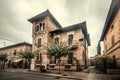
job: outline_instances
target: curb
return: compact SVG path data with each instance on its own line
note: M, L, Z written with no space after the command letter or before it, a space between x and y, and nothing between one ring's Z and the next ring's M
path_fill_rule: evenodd
M46 76L58 78L64 78L71 79L80 80L84 80L76 77L65 76L61 75L58 75L54 74L56 75L52 74L51 75L44 73L39 73L33 71L29 72L24 72L30 74L34 74Z

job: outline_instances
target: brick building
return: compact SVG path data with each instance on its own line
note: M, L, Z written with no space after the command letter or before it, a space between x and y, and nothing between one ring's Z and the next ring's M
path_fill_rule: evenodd
M6 67L10 68L8 67L13 68L13 67L20 68L24 68L25 66L24 67L23 63L26 62L17 55L18 53L18 52L22 51L23 52L30 50L32 50L32 45L28 43L24 42L20 43L8 46L1 48L0 49L0 54L2 54L3 53L8 55L8 60L6 66Z
M104 41L104 54L108 55L112 57L113 57L114 60L116 60L116 65L119 69L120 67L120 0L112 0L112 2L107 16L105 24L103 30L101 37L101 41Z
M47 68L50 69L58 69L58 60L52 58L51 60L46 54L47 54L47 50L43 47L43 45L45 46L50 45L48 44L52 42L50 41L67 41L69 46L69 44L72 44L74 45L74 47L72 50L72 53L66 57L62 57L61 60L61 70L75 70L75 71L79 69L83 69L85 65L85 62L87 62L88 56L88 46L90 46L90 40L89 35L87 31L86 22L84 22L76 24L66 27L62 27L59 23L50 12L51 11L47 10L46 11L39 14L34 17L30 18L31 19L27 20L33 24L32 29L32 38L33 36L32 50L33 52L37 52L38 53L38 57L36 57L35 62L33 65L35 64L35 68L39 67L41 63L40 61L42 60L42 64L46 64L48 65ZM81 42L78 40L83 39L83 41Z

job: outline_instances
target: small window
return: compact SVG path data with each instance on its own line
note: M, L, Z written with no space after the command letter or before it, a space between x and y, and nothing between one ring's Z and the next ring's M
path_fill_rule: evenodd
M43 31L45 27L45 23L43 23Z
M107 43L105 47L106 47L106 51L107 49Z
M36 31L39 31L39 25L36 26Z
M42 23L40 23L40 25L39 30L42 31Z
M114 45L114 34L111 39L112 45Z
M112 31L114 26L112 24L111 29Z
M68 35L68 45L71 45L73 40L73 34L69 34L71 35Z
M42 59L42 53L38 53L37 56L37 60L41 61Z
M82 60L85 61L84 51L82 51Z
M38 47L41 47L41 38L39 38L38 41Z
M16 51L15 49L13 54L16 55L17 52Z
M55 40L55 44L58 43L59 43L59 37L56 37Z

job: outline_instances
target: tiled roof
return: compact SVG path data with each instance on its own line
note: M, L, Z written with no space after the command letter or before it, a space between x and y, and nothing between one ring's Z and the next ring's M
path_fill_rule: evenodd
M101 37L101 39L99 40L103 41L105 36L106 36L106 34L109 29L111 24L114 19L116 14L118 11L120 7L120 0L112 0L110 8L107 16L106 21L104 25L103 31Z
M0 49L0 50L9 49L7 48L12 48L24 45L31 46L32 48L32 44L25 42L21 42L23 43L20 43L8 46L1 48Z
M86 22L81 22L83 23L80 23L66 27L49 32L52 34L59 34L65 32L76 30L81 28L82 29L86 39L87 39L88 45L90 46L91 45L90 42L90 37L87 31Z
M52 14L51 14L49 10L47 10L43 12L27 20L32 23L35 21L43 18L49 16L56 25L60 28L62 28L62 27Z

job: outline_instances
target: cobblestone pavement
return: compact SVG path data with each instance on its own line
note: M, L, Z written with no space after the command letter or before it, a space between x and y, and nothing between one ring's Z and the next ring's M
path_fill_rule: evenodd
M90 73L87 77L86 75L86 79L85 77L84 80L120 80L120 75L113 75L101 74Z
M80 79L85 80L120 80L120 75L116 75L104 74L99 74L93 73L93 70L92 73L76 72L68 71L61 71L61 75L65 74L66 75L71 77L75 77L79 79L78 80ZM49 75L47 76L54 75L53 77L58 75L60 74L55 74L59 72L54 70L53 70L47 73L42 73L39 71L38 71L31 73L35 75L37 72L38 74L37 75L40 75L44 74L46 75L45 76ZM9 72L13 71L11 72L17 72L22 71L23 72L27 72L27 70L12 70ZM56 80L77 80L75 79L70 79L64 78L60 78ZM44 76L44 75L43 75L43 76Z

